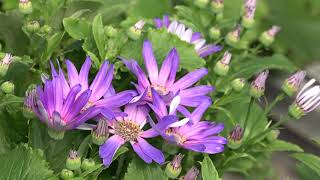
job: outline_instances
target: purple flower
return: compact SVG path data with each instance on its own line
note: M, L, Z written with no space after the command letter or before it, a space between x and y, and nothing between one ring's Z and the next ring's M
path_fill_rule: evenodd
M100 113L101 108L97 108L93 106L82 111L82 110L88 102L89 99L92 93L92 91L88 89L80 93L81 89L81 85L79 84L73 86L64 99L63 92L63 82L59 76L57 76L51 80L46 80L43 88L40 86L37 87L37 97L34 104L32 108L35 113L43 123L47 124L48 127L57 131L63 131L76 128L84 122Z
M145 41L143 45L143 52L144 63L148 73L148 77L146 75L136 61L132 60L123 60L128 69L135 74L138 80L138 84L135 84L136 89L140 95L134 98L131 102L136 102L139 100L143 100L152 101L152 97L151 88L155 89L165 100L166 102L170 103L173 97L176 93L180 92L181 101L180 102L181 105L194 107L199 105L202 101L210 98L205 95L213 91L213 86L203 85L192 87L195 83L208 73L207 69L203 68L198 69L187 74L177 81L175 80L177 71L179 67L179 56L177 50L174 48L171 50L163 62L159 73L157 62L153 53L152 46L149 41Z
M195 46L195 49L198 55L203 58L210 55L222 50L222 46L218 46L213 44L206 44L206 41L202 36L200 32L193 32L193 30L189 28L185 27L185 25L176 21L170 22L169 16L165 15L162 20L159 18L155 18L154 21L156 28L166 28L170 34L171 33L177 35L181 40L186 41L186 42Z
M119 118L109 121L110 125L110 129L109 132L113 134L101 147L100 145L99 154L103 160L103 164L107 167L112 163L112 159L116 152L124 143L128 142L132 145L133 149L140 157L142 159L147 163L151 163L154 161L160 164L164 163L165 158L161 151L157 149L148 143L145 139L145 133L142 129L146 123L146 118L148 114L149 110L148 106L146 105L129 104L125 106L124 112L129 115L123 118Z
M53 80L55 77L59 77L62 81L63 91L64 97L66 97L71 88L80 83L81 87L80 93L88 90L92 91L86 104L81 111L83 111L93 106L103 108L101 112L106 118L111 119L115 117L115 115L112 110L120 107L128 103L136 94L136 92L131 90L124 91L116 94L111 84L113 78L113 74L114 70L113 65L108 63L106 60L102 65L96 76L89 87L89 83L88 76L91 65L91 61L90 57L87 57L79 73L74 65L70 60L66 60L67 71L68 77L68 82L66 79L60 67L59 68L59 73L57 73L54 67L51 62Z
M205 121L200 121L202 116L206 110L211 104L211 100L205 101L199 106L191 113L186 109L183 108L179 110L186 118L179 121L177 116L174 115L178 106L178 102L173 101L170 106L169 114L166 107L164 102L156 92L157 91L152 91L154 99L154 103L150 106L157 116L158 122L156 125L150 117L149 120L151 125L154 128L145 132L145 137L153 137L159 134L165 139L170 142L175 144L183 148L198 152L213 154L222 152L227 141L224 137L217 136L224 128L224 124L218 124L213 122Z

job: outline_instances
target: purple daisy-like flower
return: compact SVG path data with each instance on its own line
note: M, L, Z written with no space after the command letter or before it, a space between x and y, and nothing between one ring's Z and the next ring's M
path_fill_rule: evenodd
M65 99L63 93L63 82L59 76L57 76L51 80L45 80L44 87L38 86L37 89L37 96L32 107L33 111L39 118L43 123L47 124L48 127L57 131L63 131L72 129L76 128L89 119L95 116L101 112L102 108L97 108L93 106L83 111L82 110L88 102L89 99L92 93L92 91L88 89L82 92L81 92L81 85L79 84L74 85L67 94Z
M169 33L177 35L181 40L185 41L190 44L194 45L196 47L194 47L198 55L203 58L210 55L222 50L222 46L211 44L206 44L206 41L202 36L200 32L193 32L192 28L187 28L184 24L177 22L179 21L174 21L170 22L169 16L165 15L163 19L157 18L154 19L154 21L156 28L166 28Z
M211 100L205 101L199 106L191 113L186 109L179 110L186 118L179 121L175 113L179 103L177 102L179 98L175 97L175 101L171 102L169 113L168 112L164 102L157 93L156 91L152 91L154 98L154 103L150 106L153 110L157 116L158 120L157 124L154 123L150 117L149 118L150 123L153 127L153 129L149 130L145 133L149 137L155 136L159 134L165 139L170 142L175 144L183 148L198 152L213 154L222 152L224 150L224 146L227 142L226 138L218 136L216 135L224 129L224 125L212 122L206 121L200 121L203 114L206 110L211 104Z
M97 107L102 108L101 112L105 117L109 119L114 119L115 115L112 110L120 107L128 103L133 97L137 95L135 91L131 90L127 90L116 94L111 84L113 78L113 74L114 70L113 65L106 61L102 65L96 76L89 87L89 83L88 76L91 65L91 61L90 57L87 57L79 73L74 65L70 60L66 60L67 71L68 77L68 82L66 79L60 67L59 68L59 73L57 73L51 62L52 74L53 78L58 77L62 80L64 98L70 90L70 88L80 83L81 87L80 94L90 88L91 94L89 97L88 101L81 111L83 111L93 106Z
M125 106L124 114L125 113L129 116L117 118L108 122L110 127L109 132L113 134L104 144L100 146L99 153L100 157L103 159L103 163L107 168L111 163L113 157L118 149L124 144L128 142L132 145L133 149L138 155L142 159L147 163L152 163L152 161L162 164L165 160L164 156L162 152L151 145L143 138L147 137L145 133L142 129L146 123L146 118L148 115L149 109L147 105L129 104Z
M181 99L180 104L185 106L196 107L203 101L210 98L205 95L215 90L212 86L204 85L197 86L191 87L199 80L208 73L208 70L204 68L197 69L187 74L178 80L176 82L176 74L179 67L179 56L177 50L174 48L170 51L165 59L162 64L160 71L159 71L156 59L153 52L151 43L146 40L143 45L143 50L142 50L144 61L145 66L148 73L148 77L144 72L137 62L133 60L127 60L123 59L124 64L128 67L129 70L135 74L138 80L138 84L135 84L136 89L140 95L136 97L131 101L136 102L140 100L152 101L152 97L151 88L155 89L165 100L169 104L176 93L180 92Z

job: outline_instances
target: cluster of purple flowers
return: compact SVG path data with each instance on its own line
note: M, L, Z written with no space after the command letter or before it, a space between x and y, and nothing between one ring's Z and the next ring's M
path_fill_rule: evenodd
M222 124L201 120L203 114L212 103L208 93L212 92L215 88L205 85L193 86L208 73L207 69L201 68L187 74L176 81L176 76L179 66L179 55L175 47L170 51L163 62L159 72L157 61L154 55L151 43L146 40L143 45L143 57L147 75L135 60L122 60L127 67L137 78L137 82L133 83L136 89L116 93L112 85L113 71L113 65L105 61L90 85L88 78L91 63L90 56L86 59L79 73L71 61L66 60L67 78L59 65L58 72L51 63L52 78L43 78L44 85L37 87L35 91L31 91L26 98L27 106L32 109L42 122L46 124L48 128L58 132L74 129L95 128L95 126L85 123L91 119L98 121L107 121L106 127L111 135L100 147L99 154L103 160L103 164L107 167L111 164L113 157L118 149L125 143L130 143L134 151L147 163L156 162L160 164L164 163L165 157L161 151L148 143L145 139L161 136L168 142L189 150L211 154L222 152L227 142L225 138L217 135L225 128ZM153 120L149 114L152 110L157 120ZM150 124L149 129L144 128L146 124ZM124 106L124 111L120 110Z

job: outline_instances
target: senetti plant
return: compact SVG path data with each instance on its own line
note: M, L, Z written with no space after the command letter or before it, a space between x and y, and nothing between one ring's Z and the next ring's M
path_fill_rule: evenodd
M257 0L246 0L239 8L240 15L233 17L224 17L225 8L223 0L172 1L163 12L150 9L146 4L152 4L152 9L161 8L160 1L122 1L21 0L2 3L1 28L6 29L7 34L0 34L1 113L0 134L0 179L87 179L164 180L169 179L192 180L198 179L209 180L220 180L224 174L232 172L255 179L275 176L269 161L274 151L289 151L292 156L318 172L320 159L314 155L303 153L303 149L297 145L278 139L280 126L289 121L300 121L320 105L320 87L315 79L305 80L306 73L296 68L285 56L278 53L272 45L282 29L276 25L265 24L260 17L255 17ZM277 70L288 74L274 99L266 97L269 76L277 76ZM286 113L270 116L277 104L285 99L292 102Z

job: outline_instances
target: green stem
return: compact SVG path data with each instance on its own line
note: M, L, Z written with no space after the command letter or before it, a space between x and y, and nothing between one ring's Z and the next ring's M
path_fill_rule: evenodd
M247 130L247 123L250 116L251 108L253 104L254 100L253 96L252 98L251 96L250 100L247 113L246 112L246 116L243 127L244 127L245 131Z
M266 107L265 111L261 112L256 121L250 129L250 132L259 124L261 119L264 117L266 117L273 108L274 106L278 104L278 102L282 101L284 99L285 95L286 94L282 93L278 95L275 99L270 105ZM250 136L249 137L250 139Z
M121 155L118 161L118 164L116 172L116 179L118 179L121 173L123 165L124 165L125 156L123 155L122 157Z
M15 103L21 103L24 101L22 100L15 100L13 101L7 101L0 104L0 107L8 104Z

